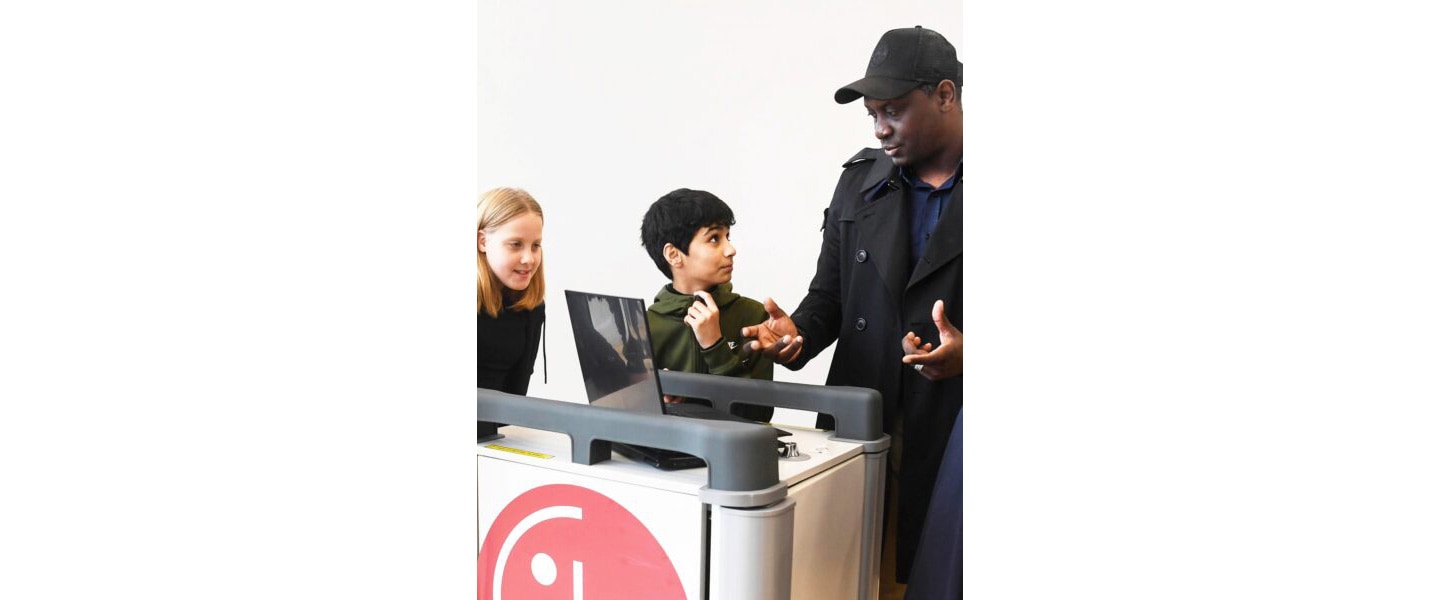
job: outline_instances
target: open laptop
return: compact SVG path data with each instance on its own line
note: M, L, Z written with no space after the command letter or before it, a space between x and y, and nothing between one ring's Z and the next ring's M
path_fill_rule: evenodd
M748 423L756 422L704 405L688 403L678 404L664 403L652 354L652 344L643 300L566 290L566 298L587 396L590 403L629 411ZM684 453L613 442L612 447L623 455L667 470L704 467L703 459ZM776 428L777 438L793 434Z

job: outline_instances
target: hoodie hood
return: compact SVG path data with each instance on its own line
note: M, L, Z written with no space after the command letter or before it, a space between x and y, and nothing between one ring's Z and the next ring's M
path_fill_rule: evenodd
M649 307L649 311L662 315L679 317L683 319L688 309L695 302L692 294L683 294L676 292L671 284L664 287L654 299L654 304ZM742 297L732 292L732 283L724 283L708 290L719 308L723 310Z

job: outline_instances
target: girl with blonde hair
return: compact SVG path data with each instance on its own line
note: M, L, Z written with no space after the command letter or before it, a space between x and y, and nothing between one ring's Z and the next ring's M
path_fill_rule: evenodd
M545 321L543 260L541 237L544 216L540 206L530 194L517 188L496 188L484 193L478 202L477 235L477 281L478 387L522 395L526 393L542 337L542 326Z

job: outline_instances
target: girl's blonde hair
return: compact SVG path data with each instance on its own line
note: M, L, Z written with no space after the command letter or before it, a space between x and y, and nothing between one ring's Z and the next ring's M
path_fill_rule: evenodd
M497 188L483 193L477 205L477 237L479 232L489 233L518 217L532 213L544 219L543 211L538 203L529 193L517 188ZM477 245L478 284L477 289L477 313L484 313L493 318L504 308L502 294L504 286L490 268L484 256L479 253ZM515 310L530 310L543 303L545 290L544 275L544 262L543 257L529 285L511 308Z

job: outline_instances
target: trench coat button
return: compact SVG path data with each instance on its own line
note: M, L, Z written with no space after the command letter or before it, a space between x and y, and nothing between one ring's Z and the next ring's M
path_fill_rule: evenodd
M857 252L856 256L856 260L858 263L862 263L866 261L868 257L868 253L863 248Z
M858 318L855 323L856 330L862 331L866 329L867 323L864 318Z

